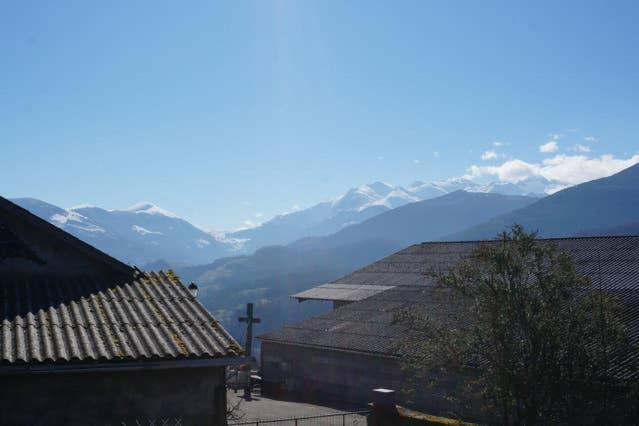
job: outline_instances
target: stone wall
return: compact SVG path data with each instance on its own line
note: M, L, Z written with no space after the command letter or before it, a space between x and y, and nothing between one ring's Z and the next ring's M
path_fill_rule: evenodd
M396 400L398 404L422 410L432 414L448 416L452 413L460 413L470 419L475 419L478 414L474 412L467 412L445 397L444 393L453 391L463 384L463 378L449 377L445 380L440 380L436 389L429 387L424 383L423 387L415 390L416 384L411 381L411 372L402 370L398 359L352 352L338 351L328 349L306 347L263 341L261 357L263 392L270 397L333 405L343 408L364 408L371 400L372 390L378 388L392 389L396 391Z
M163 425L161 419L173 419L167 425L174 425L179 418L181 426L200 425L224 425L226 416L226 393L224 387L224 367L205 368L183 368L156 370L88 373L74 374L40 374L0 376L0 425L135 425L137 419L140 425L150 424L149 419L156 419L155 425Z
M380 387L395 389L401 388L402 376L398 363L393 359L382 357L280 344L266 341L262 343L261 357L263 390L266 395L277 398L326 403L345 406L345 408L363 408L370 402L371 390Z

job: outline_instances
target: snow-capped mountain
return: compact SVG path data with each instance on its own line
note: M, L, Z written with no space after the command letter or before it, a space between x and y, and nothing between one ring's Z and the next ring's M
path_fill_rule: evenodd
M538 176L523 179L515 183L505 182L492 182L485 184L476 182L466 177L459 177L428 183L417 181L412 184L408 189L409 193L416 196L422 200L432 198L459 190L463 190L467 192L472 192L493 193L505 195L519 195L541 197L564 187L558 182L549 180Z
M395 208L410 202L420 201L420 198L410 193L402 187L395 187L386 183L380 182L374 182L374 183L361 186L350 190L345 194L332 202L332 209L338 212L343 211L362 211L375 206L382 206L391 209Z
M302 238L313 236L324 236L337 232L346 227L361 222L386 211L411 203L434 198L460 190L471 192L493 193L511 195L543 196L546 188L552 186L552 182L546 181L542 178L529 179L516 183L499 183L481 184L465 177L460 177L428 183L417 181L406 188L382 182L376 182L360 186L349 190L343 195L333 200L320 203L307 209L288 214L279 215L257 227L241 230L228 235L233 238L244 241L244 250L249 252L262 246L287 244Z
M139 203L128 209L120 210L106 210L99 207L84 205L64 209L33 198L18 198L13 201L24 208L101 250L127 263L142 266L148 263L163 260L173 265L206 263L223 256L235 254L235 246L232 241L216 237L180 218L173 213L147 202Z
M257 227L233 232L227 236L245 241L244 250L250 252L262 246L287 244L304 237L329 235L342 229L347 226L360 222L381 213L408 203L417 201L421 199L403 188L394 186L381 182L376 182L348 190L345 194L333 200L322 202L306 209L287 214L279 215Z
M567 186L556 181L552 181L538 176L526 178L515 183L503 182L494 182L484 185L472 185L464 189L468 192L499 193L505 195L521 195L538 197L542 197L546 195L557 191Z
M382 182L376 182L351 189L335 199L319 203L309 208L292 213L279 215L257 227L225 234L204 231L169 211L148 202L141 202L127 209L109 210L89 205L81 205L64 209L33 198L21 198L12 200L30 211L92 245L123 261L140 266L157 261L164 261L171 265L191 265L207 263L221 257L250 253L261 247L272 245L285 245L306 237L329 235L385 212L407 204L439 197L459 190L510 195L542 196L550 187L559 185L540 178L523 180L517 183L500 183L480 184L464 177L426 183L417 181L407 187L395 186Z

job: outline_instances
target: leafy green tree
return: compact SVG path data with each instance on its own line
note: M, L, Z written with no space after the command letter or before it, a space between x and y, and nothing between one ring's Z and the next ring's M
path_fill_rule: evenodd
M424 309L418 305L399 314L396 320L408 324L413 332L400 345L409 356L404 357L404 366L416 380L415 387L428 388L462 409L456 414L481 409L484 419L497 424L607 424L627 421L623 418L638 404L629 393L629 388L614 372L613 366L626 359L628 352L633 350L626 328L620 318L620 305L611 295L591 284L588 278L577 273L571 257L552 243L536 241L535 236L516 224L493 242L480 245L471 255L446 271L432 271L438 285L430 294L440 299L442 310Z

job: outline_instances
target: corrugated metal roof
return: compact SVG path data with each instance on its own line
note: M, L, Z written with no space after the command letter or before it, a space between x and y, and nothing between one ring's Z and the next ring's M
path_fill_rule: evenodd
M0 361L6 365L49 362L58 363L94 361L109 361L154 360L188 358L214 358L236 356L242 352L241 347L188 291L172 273L142 273L137 270L134 277L116 282L101 282L95 279L60 279L34 278L11 281L0 277Z
M353 285L392 287L363 300L354 302L326 313L259 336L263 340L294 344L309 345L330 349L347 350L389 356L398 356L396 337L405 337L409 331L405 326L393 322L394 314L401 309L412 306L416 306L432 315L451 308L440 288L433 286L433 279L427 274L431 271L450 268L473 251L477 246L488 242L444 242L416 244L332 282L342 287ZM600 288L617 296L624 307L623 317L629 327L630 338L639 343L639 237L628 237L605 237L540 240L540 242L556 242L559 247L572 255L578 271L590 277L593 288ZM625 369L632 364L632 359L627 359L624 365L616 366L618 373L626 377L639 378L639 372Z
M322 300L345 301L359 301L370 297L383 291L393 288L393 286L367 285L347 284L334 284L328 283L296 294L290 297L302 300Z

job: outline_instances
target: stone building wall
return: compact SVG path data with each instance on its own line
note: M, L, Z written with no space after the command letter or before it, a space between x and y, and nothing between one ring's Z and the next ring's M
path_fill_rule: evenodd
M372 390L378 388L395 389L397 404L419 409L436 415L450 415L450 413L460 413L470 419L478 419L478 413L469 412L448 399L444 394L453 391L463 384L463 377L449 377L438 381L437 389L429 387L426 383L420 385L414 382L414 373L402 370L398 358L377 356L370 354L332 350L325 348L316 348L263 341L261 354L263 391L266 396L315 403L328 404L350 409L366 408L371 401Z
M383 357L289 345L263 341L261 355L263 390L266 395L279 398L340 405L346 408L363 408L370 402L371 390L378 387L397 389L401 387L402 375L398 363L394 359Z
M0 425L84 425L136 425L136 419L141 424L149 424L149 420L154 419L157 426L163 424L160 419L173 419L167 425L174 425L179 418L181 426L201 425L224 425L226 416L226 393L224 387L225 367L204 368L178 368L174 369L66 374L37 374L0 376Z

